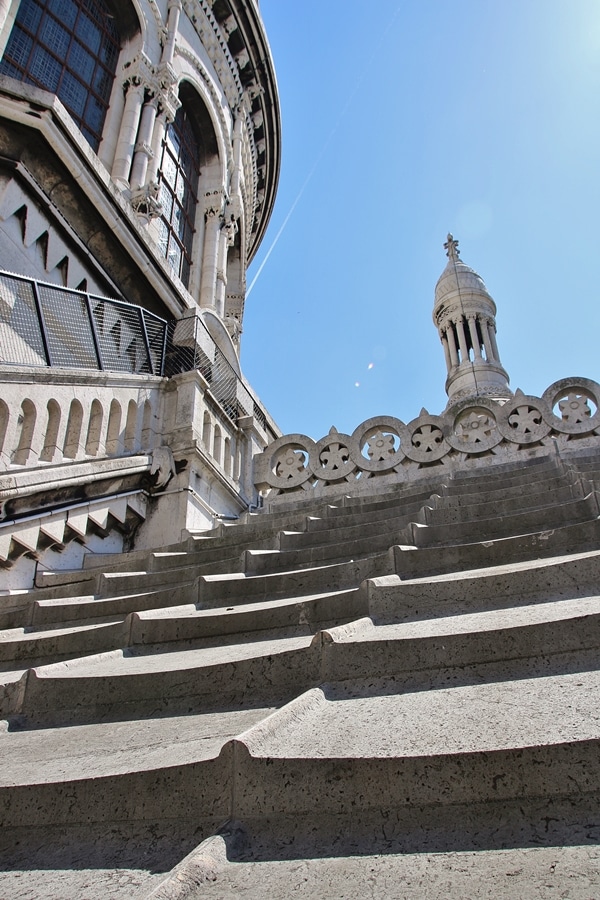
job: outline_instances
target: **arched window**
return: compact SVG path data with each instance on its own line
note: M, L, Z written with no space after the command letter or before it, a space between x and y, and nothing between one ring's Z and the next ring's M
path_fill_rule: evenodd
M158 175L160 190L159 198L162 206L162 214L159 223L159 246L162 254L187 288L189 284L195 216L198 198L199 164L201 149L191 117L183 105L178 109L174 122L168 126L162 144Z
M5 74L55 93L70 113L94 150L98 149L117 65L121 39L114 22L114 17L105 0L22 0L0 67L0 74Z

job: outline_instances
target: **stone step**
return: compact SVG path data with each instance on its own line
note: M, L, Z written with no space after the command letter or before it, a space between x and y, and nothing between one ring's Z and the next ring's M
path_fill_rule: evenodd
M596 494L592 493L583 499L568 501L559 506L522 512L501 517L492 517L471 522L455 522L425 526L420 523L410 524L408 539L403 542L420 547L435 544L441 545L473 542L479 540L487 540L514 535L523 535L598 518L598 504Z
M35 601L32 607L30 621L25 624L38 627L49 624L74 621L74 620L87 621L113 616L124 615L133 612L164 607L168 605L181 605L197 602L197 585L195 580L152 591L144 591L137 593L119 595L107 598L94 596L61 598Z
M534 602L592 596L600 592L600 551L595 550L589 552L529 561L428 577L402 580L397 574L370 580L367 586L370 615L379 622L395 620L402 621L453 615L489 609L513 608Z
M398 543L412 543L410 526L414 521L425 525L425 514L422 510L415 514L392 518L367 525L361 524L351 525L347 527L337 526L328 530L298 532L288 531L280 532L280 550L299 550L314 547L321 547L333 544L342 547L353 541L362 540L370 536L389 535L389 544Z
M393 684L374 694L363 681L354 690L331 687L315 689L248 731L236 744L236 779L233 815L239 821L285 812L291 818L318 810L319 814L359 814L362 809L386 809L563 797L572 793L574 781L579 794L600 791L600 717L596 700L600 684L600 672L586 672L396 694Z
M310 593L341 590L346 588L357 587L363 580L393 571L393 555L387 552L362 559L310 569L302 569L262 575L227 575L199 576L199 608L206 608L226 603L237 604L280 597L295 597Z
M574 475L570 475L528 483L525 487L522 483L515 486L501 486L488 490L483 489L470 492L460 489L456 484L450 484L446 489L438 492L444 506L467 506L485 503L493 503L499 501L514 501L518 503L525 498L544 498L563 491L568 498L584 496L590 492L590 488L582 484L581 479ZM537 504L547 506L547 501Z
M486 680L511 679L524 673L536 676L560 669L576 668L575 660L588 660L600 650L600 595L570 599L541 601L516 607L495 609L416 620L387 625L376 624L369 618L325 630L322 635L323 645L322 671L324 680L332 682L359 679L395 678L398 689L413 690L428 688L441 677L446 683L470 679Z
M305 531L309 533L344 530L353 527L359 527L373 529L382 527L386 522L393 522L399 519L405 520L417 515L425 503L431 505L431 495L429 492L425 498L419 498L409 503L368 510L362 510L358 513L350 512L343 516L315 518L308 517Z
M80 656L128 646L130 637L131 623L123 618L92 624L79 623L66 627L29 630L30 629L17 628L0 632L0 662L19 661L49 657L58 658L75 655Z
M272 600L267 603L248 603L241 606L224 607L198 611L195 607L149 611L137 614L132 625L131 640L134 645L155 645L227 635L249 636L258 631L275 633L276 629L302 629L302 634L310 634L330 625L351 621L367 614L367 599L365 590L356 588L319 594L305 595L299 598Z
M556 528L512 537L502 537L489 541L437 546L393 546L395 573L405 579L481 568L594 550L600 545L600 519L596 518L585 522L560 526Z
M569 486L547 494L540 495L523 492L520 498L499 499L483 501L467 504L458 504L446 503L446 497L432 498L432 503L424 507L425 518L426 524L439 525L507 517L529 512L533 513L545 510L552 510L584 498L582 491L573 491Z
M6 731L0 735L3 764L0 776L0 822L3 827L17 827L136 820L140 822L164 817L168 809L176 810L179 817L208 816L217 825L229 812L231 767L227 756L219 761L219 754L226 743L272 711L271 707L226 710L218 712L24 731Z
M161 648L118 650L29 669L17 680L12 680L5 692L2 714L11 720L44 727L182 714L256 704L278 704L302 689L318 682L319 651L310 632L298 635L296 628L290 636L226 638L221 637L184 649Z
M368 497L362 498L359 503L357 498L347 498L345 506L332 506L323 514L323 518L337 520L342 519L349 524L354 516L358 522L363 515L367 517L376 516L379 512L384 519L386 514L393 516L396 510L399 515L408 506L412 507L426 502L432 494L441 492L445 486L445 480L437 479L420 488L406 488L401 492L392 493L388 491L379 498Z

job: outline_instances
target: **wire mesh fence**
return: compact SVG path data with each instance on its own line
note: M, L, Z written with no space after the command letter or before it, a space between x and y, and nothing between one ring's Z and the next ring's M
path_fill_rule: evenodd
M232 421L252 414L263 428L267 428L267 417L197 315L168 322L138 306L0 271L0 363L13 365L44 366L170 376L197 369L204 377L214 398Z
M229 417L234 421L241 416L252 415L257 407L252 397L243 384L236 372L215 342L199 317L190 317L167 323L167 347L164 374L168 376L191 370L198 370L206 380L212 394Z
M167 322L145 310L130 304L10 274L0 274L0 361L16 365L50 366L161 375L163 371Z

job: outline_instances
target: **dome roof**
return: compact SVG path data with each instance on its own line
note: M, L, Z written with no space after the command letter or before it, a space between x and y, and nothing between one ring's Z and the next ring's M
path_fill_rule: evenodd
M463 295L475 294L485 297L493 303L493 299L489 293L483 280L477 272L465 264L459 257L458 243L450 233L444 246L447 250L448 262L437 282L435 289L435 307L451 296L459 293Z

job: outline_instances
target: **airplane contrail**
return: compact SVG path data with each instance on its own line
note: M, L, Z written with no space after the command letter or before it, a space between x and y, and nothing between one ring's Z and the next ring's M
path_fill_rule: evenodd
M249 296L259 277L278 242L314 173L318 165L325 153L342 120L345 115L364 80L373 60L377 57L379 49L384 40L401 8L401 2L392 16L388 25L375 49L365 65L336 120L333 127L291 206L247 290L245 297Z

